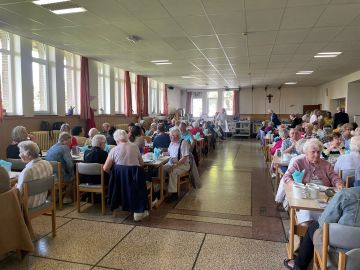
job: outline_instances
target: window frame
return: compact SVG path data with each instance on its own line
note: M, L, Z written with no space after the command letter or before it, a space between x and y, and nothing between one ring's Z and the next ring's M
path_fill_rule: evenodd
M115 67L114 68L114 97L115 101L114 106L114 110L115 114L125 114L125 71L122 69ZM117 109L117 105L118 103L118 107Z
M80 113L80 106L81 100L80 95L81 95L80 91L81 69L81 57L78 55L65 51L64 52L64 96L65 98L64 103L65 111L67 114L69 107L68 108L67 105L71 106L75 106L74 111L74 115L79 115ZM67 85L66 74L66 69L69 69L72 74L71 82L72 86L72 90L71 96L72 94L72 100L75 100L75 104L67 104L67 98L66 100L67 93L66 89ZM72 61L71 65L67 64L66 57L68 56L70 57Z

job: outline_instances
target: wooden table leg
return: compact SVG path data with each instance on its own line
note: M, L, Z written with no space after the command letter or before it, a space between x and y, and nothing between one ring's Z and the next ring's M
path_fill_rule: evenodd
M295 209L291 208L290 209L290 227L289 238L289 242L287 246L288 258L289 259L293 259L294 251L294 240L295 222Z
M163 166L162 164L159 168L159 172L160 188L160 199L155 206L157 208L161 205L164 200L164 173Z
M278 164L275 164L275 172L274 187L274 193L276 196L277 190L277 189L279 181Z

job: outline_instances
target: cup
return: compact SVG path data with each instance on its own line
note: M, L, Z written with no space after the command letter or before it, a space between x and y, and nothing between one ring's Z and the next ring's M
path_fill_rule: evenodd
M301 199L304 198L305 186L301 184L293 183L293 187L292 185L293 191L293 197L297 199Z

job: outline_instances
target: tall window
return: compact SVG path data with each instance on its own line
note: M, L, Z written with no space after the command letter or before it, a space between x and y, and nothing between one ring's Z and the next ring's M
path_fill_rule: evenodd
M210 117L214 116L217 110L218 94L218 92L216 91L212 92L208 92L207 94L208 108L208 116Z
M149 88L149 92L150 100L149 98L150 104L150 110L151 114L155 114L158 113L158 101L157 103L158 97L158 83L156 80L150 79L149 82L150 86Z
M32 73L33 77L34 111L37 112L49 112L49 99L48 82L47 77L48 79L47 62L47 51L45 45L36 41L32 41Z
M192 101L192 107L193 117L200 117L202 114L202 107L203 99L201 98L193 98Z
M233 91L224 91L223 94L223 108L225 108L228 115L232 115L233 113Z
M80 113L79 107L80 109L80 56L65 51L64 56L64 70L65 92L65 110L68 111L70 107L75 107L74 111L75 115Z
M114 85L115 103L115 113L119 113L120 114L124 113L124 101L125 103L124 96L125 83L124 76L124 70L116 68L114 68L114 73L115 81Z
M159 98L158 103L159 105L159 109L160 113L164 113L164 84L162 83L158 83L158 88Z
M131 113L135 114L137 113L136 94L136 74L130 72L130 76L131 90L131 99L133 112Z
M110 114L110 66L102 63L98 63L98 110L100 114Z
M13 93L12 89L13 89L11 80L12 76L11 71L11 59L10 38L9 33L0 30L0 81L1 93L3 109L10 113L14 111L13 104Z

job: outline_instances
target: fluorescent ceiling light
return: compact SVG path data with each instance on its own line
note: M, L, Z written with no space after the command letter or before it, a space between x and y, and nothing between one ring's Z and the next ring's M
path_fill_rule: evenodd
M295 74L300 75L308 75L313 73L313 71L299 71Z
M192 76L181 76L182 78L187 79L192 79L196 77Z
M333 58L339 56L337 55L315 55L314 58Z
M156 63L160 63L169 62L169 60L153 60L149 62Z
M160 65L168 65L173 63L169 62L158 62L160 63L155 63L153 64Z
M58 15L68 14L75 13L85 12L86 10L85 8L81 7L78 7L74 8L62 9L56 10L52 10L50 11Z
M284 84L289 85L294 85L298 83L296 82L287 82Z
M339 55L343 52L321 52L319 53L317 54L319 55Z
M38 1L33 1L34 4L39 5L45 5L57 3L63 2L67 2L71 0L36 0Z

